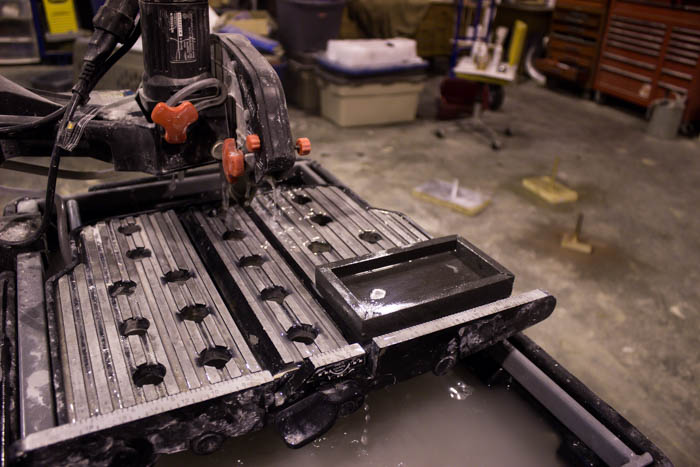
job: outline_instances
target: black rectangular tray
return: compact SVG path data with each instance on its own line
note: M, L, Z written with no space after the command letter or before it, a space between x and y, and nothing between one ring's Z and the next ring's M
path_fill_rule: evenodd
M360 338L370 338L410 326L455 313L507 297L511 294L514 278L512 274L461 237L449 236L416 243L406 247L399 247L364 256L316 267L315 281L317 290L327 301L340 324L348 328L351 333Z

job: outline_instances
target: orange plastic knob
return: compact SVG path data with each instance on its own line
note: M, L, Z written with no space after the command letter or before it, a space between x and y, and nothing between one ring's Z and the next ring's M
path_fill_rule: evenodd
M298 138L296 142L296 146L295 147L299 155L302 156L308 155L311 151L311 144L309 139L307 138Z
M254 152L260 149L261 145L261 142L259 136L255 134L250 134L246 136L246 143L245 141L247 151L253 153Z
M244 154L237 148L235 139L231 138L228 138L224 140L222 151L222 164L224 173L229 183L234 183L238 177L244 174Z
M175 107L171 107L163 102L158 103L153 110L151 114L152 121L165 129L165 140L171 144L181 144L187 141L187 127L198 120L198 111L190 101L185 101Z

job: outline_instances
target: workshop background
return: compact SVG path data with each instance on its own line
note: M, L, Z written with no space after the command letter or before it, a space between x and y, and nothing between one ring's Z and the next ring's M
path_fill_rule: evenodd
M516 274L515 291L544 288L558 299L553 316L525 332L658 445L677 466L697 465L700 454L700 273L697 268L700 249L700 140L700 2L689 0L582 0L486 2L435 0L210 0L210 25L214 31L243 33L271 63L284 84L294 134L311 138L314 158L373 205L404 212L435 236L459 233ZM485 411L471 405L457 425L444 419L456 410L449 391L457 382L426 377L368 398L372 418L352 420L306 450L287 452L282 444L270 451L235 439L214 459L171 456L162 459L163 466L197 462L322 464L332 458L337 465L455 465L455 455L442 451L480 436L476 427L486 425ZM76 77L99 0L0 0L0 73L22 85L52 91L68 91ZM61 168L67 171L90 170L99 180L59 180L58 192L66 196L98 183L143 175L113 173L109 164L66 157ZM102 80L97 89L136 90L141 79L142 59L138 43ZM38 190L45 184L43 175L13 172L0 167L1 185ZM491 438L480 449L497 450L500 440ZM515 408L499 414L506 420L521 416ZM3 205L18 195L5 190L0 196ZM257 446L268 443L265 433L253 435ZM527 459L513 459L512 465L528 465Z

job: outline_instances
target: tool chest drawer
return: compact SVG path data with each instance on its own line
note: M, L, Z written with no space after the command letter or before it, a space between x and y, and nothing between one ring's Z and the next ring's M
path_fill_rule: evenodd
M587 78L584 69L574 64L571 65L565 62L552 58L542 58L537 60L536 65L541 71L550 77L553 76L557 78L572 82L578 83L583 81Z
M688 61L682 61L675 60L667 54L663 63L662 64L662 73L670 74L677 73L681 76L681 75L692 81L695 77L696 69L698 64L694 62Z
M606 42L612 42L621 44L630 47L630 50L637 50L644 53L645 49L649 55L658 56L663 46L664 38L664 30L650 29L646 32L641 32L628 27L628 23L620 22L616 22L610 25L606 39Z
M653 79L637 73L629 72L621 68L600 63L597 78L598 82L618 95L640 105L645 106L649 104L652 90Z
M562 52L555 49L548 51L549 57L555 61L560 63L573 65L585 68L590 68L593 64L593 59L589 57L579 55L566 52Z
M643 5L638 2L612 0L601 51L601 58L596 71L594 88L599 92L621 98L642 106L649 106L655 100L679 93L686 97L685 123L700 122L700 14L672 2L647 2Z
M601 63L607 63L617 67L621 64L626 64L643 73L646 71L651 75L653 75L656 69L656 62L644 56L639 57L621 53L612 49L604 51L601 55Z
M642 21L622 15L611 15L610 22L607 31L604 45L605 49L619 49L623 54L628 53L656 58L660 56L663 46L666 34L666 26L662 23L647 21Z
M605 24L606 2L585 0L559 0L556 5L553 15L546 58L538 60L536 64L540 71L552 79L574 82L586 89L591 88L599 54L601 40Z
M667 98L672 93L683 94L687 92L687 89L678 87L667 83L660 80L658 84L652 93L652 103L654 100Z
M690 67L697 67L700 56L700 23L698 29L694 29L678 27L672 28L669 39L666 55L667 60L689 66Z
M565 23L556 23L552 25L552 30L559 33L567 35L572 35L577 36L581 38L586 38L595 41L597 37L597 29L593 29L576 25L573 25Z
M568 37L558 34L553 34L548 45L548 50L563 52L570 54L588 57L592 58L595 54L595 50L593 46L589 44L584 40Z
M667 27L665 24L656 21L642 20L623 15L612 14L610 18L610 26L618 28L623 30L632 31L644 34L663 37L665 35L665 31Z
M580 27L593 28L598 28L601 22L601 19L599 14L592 13L570 9L562 8L557 8L553 14L553 20L560 24L569 25L575 25Z
M638 81L649 82L653 82L655 74L655 68L648 68L646 63L628 60L612 59L611 60L610 55L603 55L600 60L600 68L619 74L626 76L638 77Z

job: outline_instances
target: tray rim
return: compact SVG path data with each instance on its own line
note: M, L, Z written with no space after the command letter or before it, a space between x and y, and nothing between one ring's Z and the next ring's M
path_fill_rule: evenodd
M377 262L390 256L454 243L471 253L476 260L484 263L493 269L495 273L474 281L466 282L448 294L443 295L441 299L446 300L482 288L504 282L511 282L511 292L514 276L511 272L459 235L449 235L419 242L406 246L396 247L352 258L317 266L315 273L315 286L318 292L328 303L329 308L334 309L339 319L350 327L353 332L363 337L374 337L366 335L366 323L377 323L382 316L371 318L363 317L357 310L361 309L361 302L349 289L335 271L351 266ZM426 305L430 301L424 300L405 307L400 308L392 313ZM379 331L377 335L384 334L392 330ZM462 310L456 310L443 316L448 316Z

